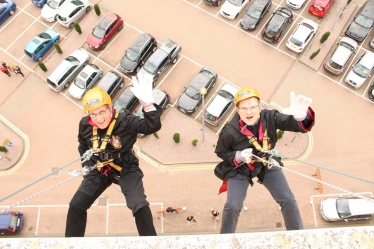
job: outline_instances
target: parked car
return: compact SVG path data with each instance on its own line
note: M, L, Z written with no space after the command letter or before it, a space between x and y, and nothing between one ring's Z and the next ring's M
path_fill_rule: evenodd
M374 80L373 80L371 85L370 86L368 90L368 94L371 101L374 101Z
M0 24L1 24L10 16L14 14L16 9L16 5L13 1L9 0L0 0Z
M86 65L78 75L75 79L73 84L70 86L69 90L69 94L73 97L77 99L82 99L83 95L95 84L97 80L102 78L103 76L103 70L96 65L91 63L87 65Z
M111 71L106 73L105 75L100 81L97 85L97 87L103 88L112 98L116 92L120 89L124 87L124 76L123 76L119 73L113 70Z
M249 0L226 0L224 4L222 5L219 13L224 17L228 19L232 20L236 19L238 15L244 7L248 4Z
M131 113L139 102L138 98L135 95L131 90L130 87L131 87L131 83L130 85L125 88L125 89L121 94L116 100L113 105L114 108L119 112L126 112Z
M259 23L267 12L269 11L271 6L272 6L272 1L270 0L254 0L254 1L246 11L242 18L240 22L241 27L246 30L254 30L258 27Z
M371 39L369 44L371 48L373 48L374 50L374 34L372 38L373 39Z
M337 198L329 198L322 201L320 205L320 212L323 219L327 221L339 221L360 220L367 220L372 219L372 215L374 215L374 202L363 199L356 197L341 197Z
M138 74L147 74L153 76L153 86L155 86L155 82L160 75L167 69L170 64L176 64L178 56L182 49L182 47L173 41L169 39L167 39L162 46L161 46L148 58L143 67L139 70Z
M287 26L287 25L293 21L293 16L292 12L288 9L284 7L279 7L272 15L266 24L262 31L262 37L266 40L270 42L278 42L281 35Z
M75 22L77 22L87 11L88 13L91 7L90 4L87 0L73 0L70 2L61 9L57 17L57 21L63 26L67 28L73 28Z
M318 24L311 20L305 19L298 24L298 25L295 30L290 36L286 43L286 46L293 51L297 53L301 53L314 36L316 33L318 28Z
M286 2L287 6L293 9L298 9L302 8L305 2L305 0L286 0Z
M233 99L234 101L235 94L240 89L230 84L225 84L219 91L215 93L215 94L205 108L203 117L206 122L214 126L216 126L220 125L225 115L230 109L234 104Z
M120 63L121 68L124 73L133 74L138 72L145 61L152 53L156 51L157 47L157 42L155 38L148 34L144 33L139 36L125 52L125 54L121 60Z
M371 77L371 73L373 72L374 68L374 53L369 51L366 51L352 66L352 68L348 73L344 81L349 85L356 89L360 88L363 85L367 78Z
M314 0L308 9L308 12L320 18L323 18L329 10L333 4L334 2L334 0Z
M161 109L161 111L163 111L167 108L170 101L170 96L164 91L160 89L154 88L156 89L153 89L152 95L154 99L154 103L160 107ZM136 112L134 114L142 119L144 118L143 106L140 106ZM138 133L137 137L143 137L144 135L145 134L139 133Z
M40 8L44 7L44 6L47 2L47 0L31 0L32 3L36 6Z
M209 5L219 6L220 5L222 0L202 0Z
M352 22L346 31L345 34L349 37L359 42L362 42L366 37L374 25L374 1L368 0L361 8L357 15L354 18Z
M27 58L34 61L40 61L42 60L44 55L53 47L55 42L58 42L60 38L60 34L56 31L52 29L48 29L35 36L26 46L24 51Z
M348 37L342 37L336 48L332 54L331 58L326 61L324 65L324 68L334 74L339 75L341 74L348 63L348 62L354 53L358 45L357 42L352 39Z
M43 7L41 11L41 15L44 20L48 22L53 22L57 20L57 17L62 8L71 2L73 1L71 0L48 0L46 4Z
M191 114L197 110L202 100L202 96L200 92L201 88L205 87L208 93L214 86L216 82L217 78L217 73L212 69L208 67L203 67L200 71L191 81L187 87L185 87L185 90L178 99L177 104L180 111L186 114Z
M10 235L19 233L22 229L24 221L24 216L22 212L15 212L14 211L10 212L0 213L0 235Z
M117 31L121 31L123 28L123 20L121 17L114 13L107 13L107 14L96 26L88 37L87 39L87 43L91 49L96 50L105 49L107 43L113 36Z
M55 69L47 79L47 83L50 88L56 92L63 90L65 88L69 87L70 83L82 68L88 64L89 58L88 53L82 50L76 50L69 56L64 59Z

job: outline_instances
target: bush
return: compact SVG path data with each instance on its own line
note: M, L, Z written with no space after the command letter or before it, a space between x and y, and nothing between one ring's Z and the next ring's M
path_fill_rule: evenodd
M173 141L174 139L175 143L179 143L180 141L180 134L179 133L175 133L173 136Z
M94 4L94 9L97 16L100 16L101 15L101 11L98 5L99 4Z
M2 152L6 153L8 151L6 147L4 146L0 146L0 152Z
M155 133L154 131L153 135L158 139L159 139L159 137L156 131Z
M196 146L198 141L199 140L195 139L193 140L192 141L192 145L195 146Z
M58 43L56 41L54 44L55 50L56 48L57 53L62 54L62 50Z
M277 138L280 139L281 139L284 133L284 131L282 130L278 130L277 134Z
M80 23L75 22L74 25L75 30L80 34L82 34L81 28L79 24Z
M310 59L312 59L318 55L320 51L320 49L316 50L318 51L313 52L311 56L310 55Z
M47 69L44 63L39 61L38 64L41 69L45 72L47 71Z
M329 30L328 32L324 33L321 38L320 41L320 43L324 43L328 38L330 34Z

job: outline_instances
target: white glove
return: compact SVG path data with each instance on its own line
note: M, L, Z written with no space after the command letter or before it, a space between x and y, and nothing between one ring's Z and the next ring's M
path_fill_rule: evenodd
M137 75L137 78L133 76L132 79L132 86L130 86L130 89L139 100L140 104L144 107L154 103L154 99L152 94L153 82L153 78L149 75L141 73Z
M237 163L245 162L246 163L250 163L251 161L252 155L253 157L252 151L253 149L251 148L246 149L241 151L237 151L235 155L235 159Z
M309 106L312 104L312 100L310 97L302 96L304 95L299 95L295 96L295 92L294 94L293 90L290 94L290 101L291 103L289 107L284 109L283 112L284 114L293 115L294 119L298 121L300 121L304 120L307 115L307 111Z

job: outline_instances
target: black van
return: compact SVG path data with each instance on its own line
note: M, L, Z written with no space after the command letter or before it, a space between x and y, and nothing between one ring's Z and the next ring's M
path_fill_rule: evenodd
M24 220L24 217L22 212L9 212L5 213L0 213L0 235L6 235L15 234L20 232L22 228Z

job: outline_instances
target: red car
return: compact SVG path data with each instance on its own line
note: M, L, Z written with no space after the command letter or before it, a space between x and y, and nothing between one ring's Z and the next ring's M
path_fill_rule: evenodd
M334 2L334 0L314 0L308 10L308 12L316 16L321 18L325 16L325 15L333 4Z
M108 13L96 26L93 30L93 31L89 36L87 39L88 44L91 49L96 50L105 49L107 43L115 33L117 30L119 31L123 29L123 20L121 17L114 13Z

